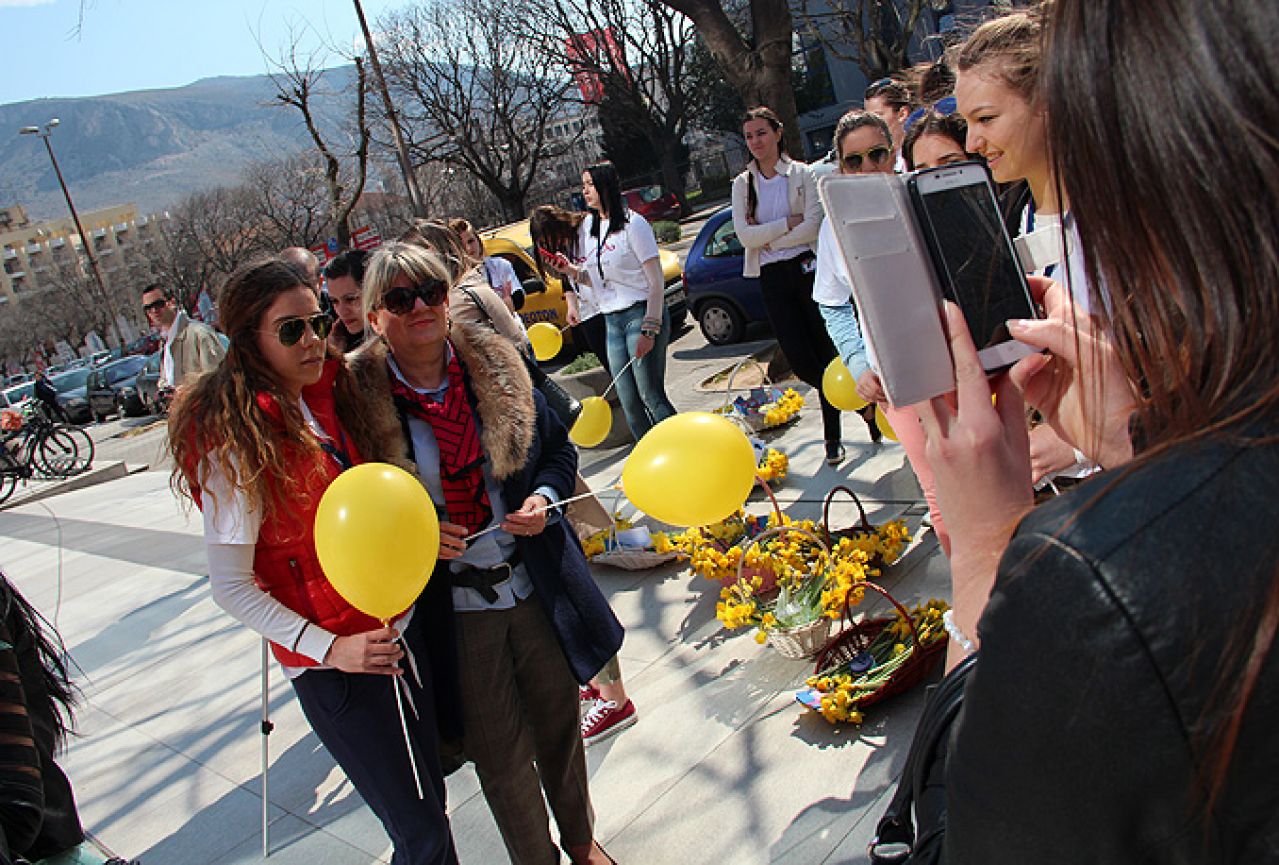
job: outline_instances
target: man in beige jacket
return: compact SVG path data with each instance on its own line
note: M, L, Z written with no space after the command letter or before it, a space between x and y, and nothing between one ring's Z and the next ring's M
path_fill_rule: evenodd
M215 367L225 354L225 349L217 333L207 325L190 319L184 310L180 310L171 291L161 283L153 283L142 292L143 309L152 328L165 339L161 365L160 388L177 388L188 382L192 377Z

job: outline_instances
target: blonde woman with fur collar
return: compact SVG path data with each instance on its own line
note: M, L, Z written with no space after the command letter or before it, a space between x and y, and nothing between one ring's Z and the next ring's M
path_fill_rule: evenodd
M448 314L452 274L436 254L405 243L390 243L373 254L364 282L364 305L371 328L380 338L347 358L354 376L375 407L369 419L375 442L371 459L398 462L417 474L441 513L441 559L419 605L427 622L443 737L460 737L466 757L475 763L481 786L514 864L555 865L561 855L550 835L545 802L555 817L561 846L574 863L604 865L613 861L595 841L583 745L578 726L578 685L589 681L621 647L623 630L592 578L577 538L555 505L572 494L578 457L565 428L536 391L514 344L486 327L452 322Z

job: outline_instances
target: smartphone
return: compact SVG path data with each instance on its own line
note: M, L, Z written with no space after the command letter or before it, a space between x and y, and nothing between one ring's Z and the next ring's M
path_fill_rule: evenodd
M543 247L538 246L537 250L541 258L549 264L561 269L566 268L569 263L567 257L562 253L553 253Z
M923 238L931 256L943 297L956 303L964 315L984 369L994 374L1037 350L1011 338L1006 323L1009 319L1038 317L1014 246L999 211L994 187L985 164L975 161L943 166L918 172L907 180Z
M940 289L917 226L913 204L902 177L877 173L864 175L827 174L818 180L818 191L851 282L861 333L868 344L889 402L898 407L908 406L954 390L955 380L949 348L942 326Z

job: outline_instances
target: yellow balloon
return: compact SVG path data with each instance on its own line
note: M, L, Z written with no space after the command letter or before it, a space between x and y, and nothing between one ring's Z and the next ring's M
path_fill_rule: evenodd
M540 361L547 361L559 354L563 344L562 334L556 326L548 322L539 322L528 328L528 336L536 358Z
M882 434L887 438L893 441L898 441L898 437L890 424L888 419L881 406L876 406L875 421L876 425Z
M570 439L579 446L589 448L599 445L608 435L612 425L612 414L610 406L606 400L596 395L582 400L582 411L569 432Z
M822 380L822 393L830 404L844 411L858 411L868 404L856 391L856 381L841 359L837 356L830 363L824 372Z
M756 465L753 447L741 429L724 417L706 412L689 412L672 416L652 428L634 447L623 468L622 481L625 494L638 509L665 523L682 526L695 526L718 522L733 513L743 505L754 484Z
M321 499L315 518L316 552L326 577L339 594L355 608L385 622L407 610L417 599L428 582L436 563L439 546L439 525L434 504L418 480L403 469L384 463L365 463L343 472L329 485Z

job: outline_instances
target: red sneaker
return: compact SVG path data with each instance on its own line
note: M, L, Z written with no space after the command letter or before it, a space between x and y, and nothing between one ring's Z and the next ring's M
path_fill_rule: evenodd
M579 702L585 704L591 704L601 699L601 692L593 684L589 684L579 686Z
M633 725L639 719L632 701L628 700L624 705L619 707L616 702L601 699L596 702L582 719L580 727L583 740L588 746L611 736Z

